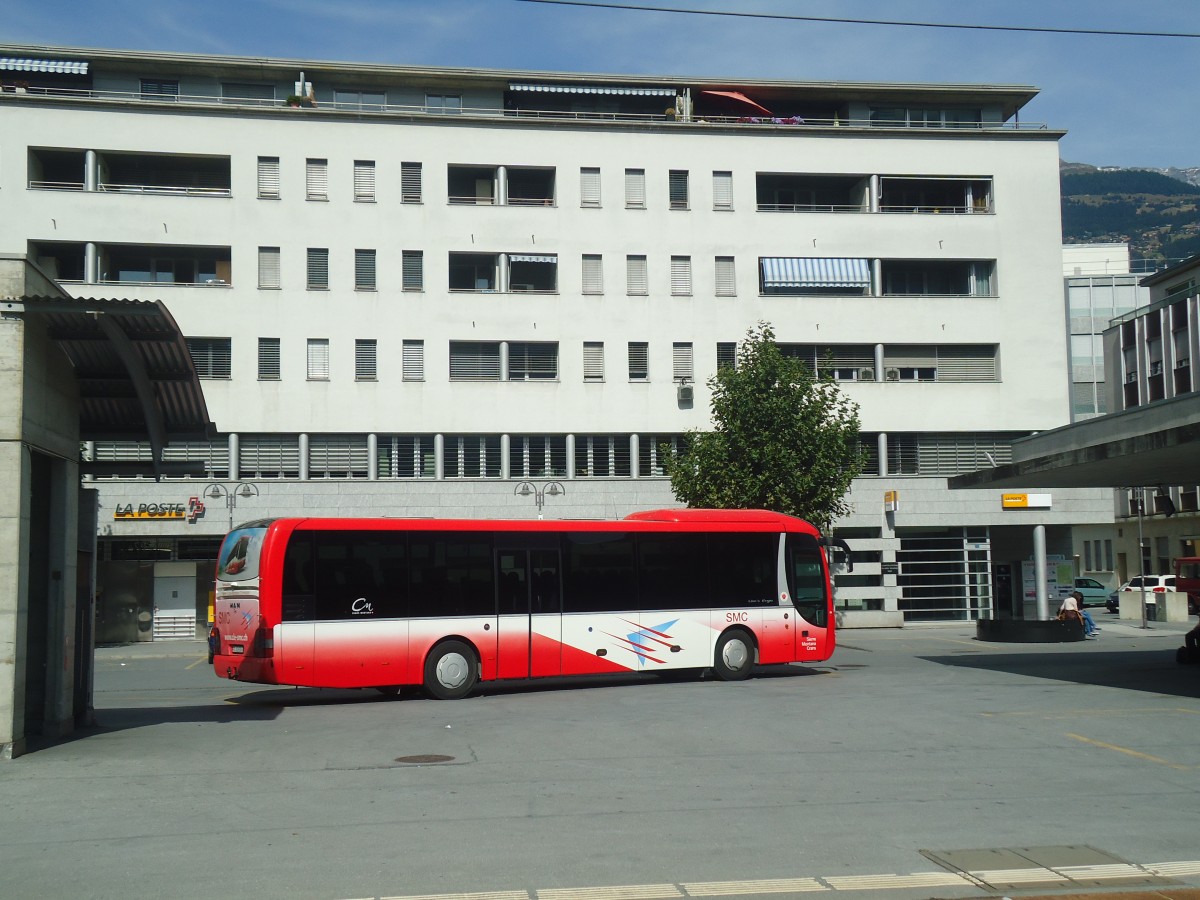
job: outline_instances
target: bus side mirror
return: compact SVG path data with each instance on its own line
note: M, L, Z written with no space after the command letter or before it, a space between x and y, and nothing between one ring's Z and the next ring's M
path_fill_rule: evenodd
M837 548L843 555L843 561L845 565L847 574L853 571L853 565L850 548L845 540L838 538L830 538L822 536L819 541L821 545L827 548Z

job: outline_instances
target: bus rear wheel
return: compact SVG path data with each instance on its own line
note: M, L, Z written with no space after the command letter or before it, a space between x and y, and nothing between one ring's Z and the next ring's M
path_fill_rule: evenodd
M714 669L718 677L724 681L736 681L743 680L749 676L754 660L754 642L747 632L738 630L724 632L718 640L715 652Z
M424 672L424 684L428 693L435 698L444 700L461 698L467 695L473 688L478 679L478 664L473 650L466 644L460 641L451 640L438 645L432 650L426 660Z

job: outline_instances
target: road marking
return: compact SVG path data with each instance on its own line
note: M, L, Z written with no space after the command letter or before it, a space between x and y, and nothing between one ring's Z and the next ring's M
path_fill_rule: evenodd
M1181 713L1191 715L1200 715L1200 710L1176 707L1140 707L1138 708L1082 709L1061 713L1049 713L1030 711L1023 711L985 712L980 715L987 717L1034 717L1049 720L1099 716L1104 717L1110 716L1155 715L1162 713Z
M977 650L985 649L1000 652L1011 651L1011 647L1000 643L952 639L935 637L931 637L929 640L962 645L971 647Z
M938 871L907 874L876 874L727 881L502 891L384 896L379 900L670 900L687 897L724 897L754 894L811 893L855 890L882 891L936 887L979 887L981 883L989 885L1064 884L1069 882L1114 880L1143 877L1148 874L1164 878L1200 875L1200 859L1141 865L1124 863L1072 866L1053 869L1041 867L954 872Z
M689 883L680 884L689 896L697 897L704 896L709 897L751 894L790 893L825 891L830 889L814 878L791 878L787 879L748 880L738 881Z
M207 662L206 657L201 657L191 664L185 667L185 670L190 670L194 668L202 663Z
M1119 752L1142 760L1164 765L1177 770L1189 770L1193 767L1187 765L1177 764L1161 758L1117 745L1092 739L1068 732L1066 736L1090 745Z

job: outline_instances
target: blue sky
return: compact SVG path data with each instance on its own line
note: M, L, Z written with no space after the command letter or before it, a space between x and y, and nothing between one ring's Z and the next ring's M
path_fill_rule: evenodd
M553 6L505 0L101 0L6 0L0 24L0 42L423 65L472 66L488 68L822 80L1031 84L1043 91L1022 113L1022 122L1041 122L1070 131L1060 147L1064 159L1103 165L1200 167L1200 124L1195 97L1200 39L1030 34L778 21ZM1200 33L1200 0L759 0L644 0L649 5L819 16L1022 26Z

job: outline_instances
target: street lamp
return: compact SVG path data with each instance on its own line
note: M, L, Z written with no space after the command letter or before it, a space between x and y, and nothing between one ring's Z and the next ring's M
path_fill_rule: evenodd
M233 531L233 517L239 495L243 499L259 496L259 489L255 484L251 483L240 482L231 488L219 483L210 483L204 490L204 495L215 500L224 497L229 514L229 531Z
M565 487L557 481L547 482L540 487L528 481L523 481L515 486L514 495L524 497L533 496L537 507L539 520L543 518L542 511L546 496L555 497L566 494Z

